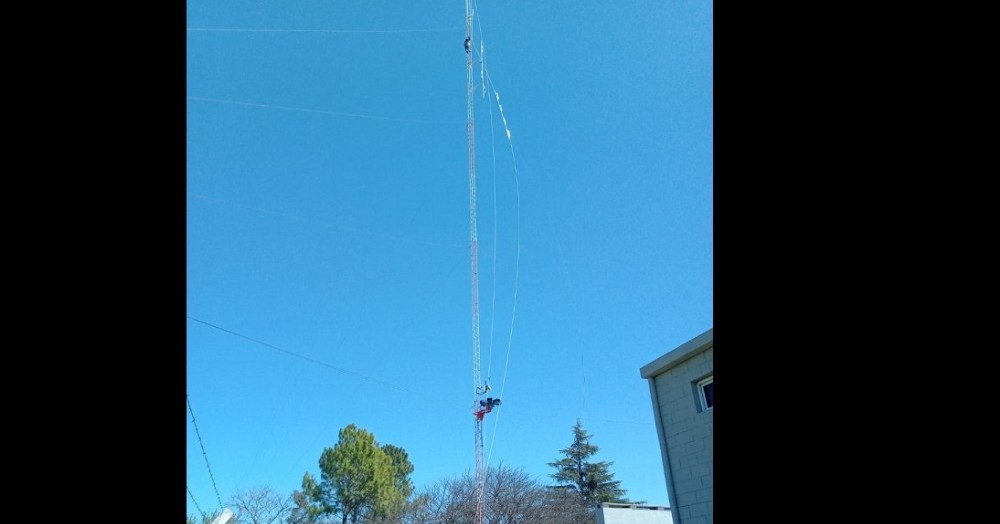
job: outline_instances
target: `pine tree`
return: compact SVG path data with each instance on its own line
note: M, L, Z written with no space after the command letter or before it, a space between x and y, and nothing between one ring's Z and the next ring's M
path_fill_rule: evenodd
M340 430L338 443L332 448L326 448L321 455L319 463L321 474L319 483L308 471L303 477L302 492L306 500L296 500L297 505L302 506L301 501L309 505L303 508L310 519L338 514L341 518L341 524L364 522L368 516L383 516L404 504L412 489L409 476L413 469L404 450L395 446L380 447L371 433L350 423Z
M613 475L610 471L611 462L588 462L589 458L597 453L599 447L590 443L591 436L583 427L578 419L573 429L574 437L573 444L559 451L565 457L548 465L557 469L557 473L549 475L567 489L578 494L589 507L602 502L629 503L625 496L626 490L620 488L620 481L613 480Z

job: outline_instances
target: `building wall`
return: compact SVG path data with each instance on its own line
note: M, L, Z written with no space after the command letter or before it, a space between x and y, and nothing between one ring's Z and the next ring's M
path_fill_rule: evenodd
M660 419L663 443L669 467L668 477L673 485L670 502L677 524L713 524L713 408L700 412L700 401L696 383L703 378L713 374L713 360L714 348L710 346L657 375L652 377Z
M596 524L673 524L672 516L669 508L662 506L630 505L605 503L598 507L596 513Z

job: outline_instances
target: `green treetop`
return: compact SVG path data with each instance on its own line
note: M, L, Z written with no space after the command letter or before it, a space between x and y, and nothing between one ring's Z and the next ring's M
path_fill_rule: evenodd
M389 445L380 448L370 432L351 424L340 430L338 443L332 448L326 448L320 458L321 479L318 483L309 473L305 474L302 485L303 491L310 503L309 512L313 518L325 515L340 515L342 524L356 523L362 515L379 516L392 511L404 503L412 492L409 475L413 470L404 449Z
M597 453L599 447L590 443L591 436L582 426L578 419L573 429L574 436L573 443L559 452L565 457L547 465L556 468L557 472L550 475L557 483L578 494L589 507L600 502L625 503L629 502L625 497L626 490L620 488L620 481L614 480L609 468L613 462L589 462L589 458Z

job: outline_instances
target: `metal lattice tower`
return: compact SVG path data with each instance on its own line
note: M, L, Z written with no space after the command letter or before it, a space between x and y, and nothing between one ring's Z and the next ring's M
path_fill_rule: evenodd
M465 45L467 69L467 122L470 211L470 262L471 266L473 381L474 390L473 410L477 409L483 393L481 389L479 308L478 289L478 256L476 186L474 139L474 96L473 65L471 47L473 27L472 23L473 15L471 0L466 0L466 36ZM482 524L484 509L484 488L485 480L483 451L482 416L474 416L475 429L474 434L475 441L476 473L477 488L476 493L476 517L475 524Z

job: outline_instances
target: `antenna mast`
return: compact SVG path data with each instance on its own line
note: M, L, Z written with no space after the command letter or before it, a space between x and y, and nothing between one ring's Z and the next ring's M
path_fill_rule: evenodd
M475 524L482 524L484 509L484 490L485 478L483 452L482 419L486 411L479 408L483 405L482 396L486 389L482 386L480 363L480 337L478 287L478 256L476 188L474 142L474 94L472 48L473 12L471 0L466 0L466 32L465 45L467 72L467 123L468 145L468 165L470 200L470 260L471 266L473 367L475 442L476 472L476 517Z

